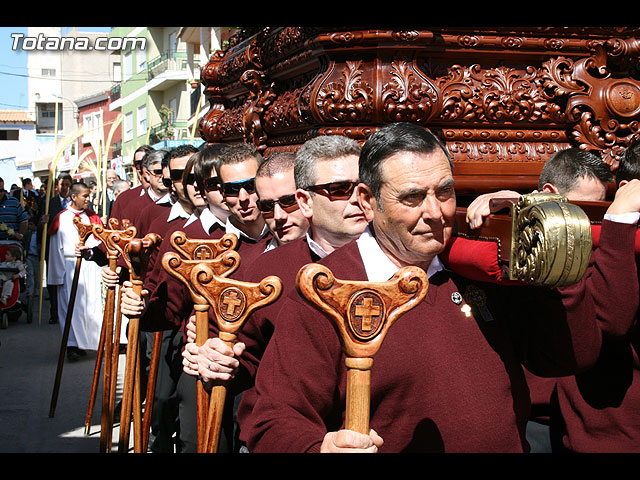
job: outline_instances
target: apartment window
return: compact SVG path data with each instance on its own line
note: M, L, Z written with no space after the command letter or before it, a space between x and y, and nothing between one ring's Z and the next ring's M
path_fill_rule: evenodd
M113 63L113 81L118 82L122 81L122 75L121 64L119 63Z
M146 55L144 51L137 51L136 53L137 67L137 73L141 72L142 71L146 68Z
M42 68L41 71L41 75L44 76L55 76L56 74L56 69L46 68Z
M123 141L129 141L133 139L133 114L134 113L130 112L125 114L123 122L124 129L123 132Z
M124 55L124 63L123 80L128 80L132 75L133 70L132 57L132 52L129 52Z
M147 124L146 105L141 105L143 106L138 107L137 112L137 131L136 129L137 136L145 135L147 132Z
M0 130L0 141L20 140L19 139L19 130L17 129L7 129L5 130Z
M82 125L85 129L85 133L83 136L82 141L85 145L103 139L103 116L102 111L96 111L83 115L83 125Z

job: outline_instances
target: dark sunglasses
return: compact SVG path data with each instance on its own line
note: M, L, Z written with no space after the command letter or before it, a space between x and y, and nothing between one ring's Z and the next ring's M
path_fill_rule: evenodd
M307 187L307 190L327 196L331 201L336 200L346 200L350 198L355 188L359 182L345 181L334 182Z
M224 195L229 196L235 196L239 195L241 189L245 189L245 191L249 194L255 193L255 178L251 178L246 180L233 182L226 182L222 184L222 191Z
M171 178L165 177L163 177L162 180L163 185L168 188L170 188L171 187L173 182L172 182Z
M220 182L218 177L209 177L204 180L204 186L205 190L210 192L213 191L220 190Z
M291 194L279 198L275 200L260 200L257 202L257 206L260 211L264 213L269 213L274 211L276 202L283 209L288 212L296 210L298 208L298 204L295 197L295 194Z
M159 169L153 169L149 172L155 176L162 176L163 174L163 172L161 168Z

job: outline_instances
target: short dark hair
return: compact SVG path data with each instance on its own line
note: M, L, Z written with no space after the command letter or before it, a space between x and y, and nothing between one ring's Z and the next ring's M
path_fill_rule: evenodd
M235 164L244 162L247 160L252 159L256 161L258 167L262 164L263 158L255 145L251 143L241 143L237 144L229 145L222 153L219 160L216 165L216 171L218 176L220 176L220 167L223 165Z
M195 176L196 185L204 197L205 192L204 185L204 180L213 176L217 176L216 166L224 152L229 147L225 144L208 144L201 147L198 152L190 158L194 160L193 167L193 172Z
M85 190L88 190L89 188L85 183L81 181L73 182L70 188L70 195L76 195L80 193Z
M255 177L270 177L278 173L279 173L294 169L296 155L291 152L278 152L273 154L264 160L258 169Z
M168 150L168 156L169 160L175 158L179 158L192 155L198 152L198 149L194 146L190 144L183 144L176 147L172 148Z
M380 190L382 186L382 164L384 160L399 152L412 152L430 154L439 149L444 153L453 172L453 163L450 155L445 145L430 131L418 125L406 122L399 122L385 125L371 135L364 145L359 158L359 180L370 188L376 200L380 201Z
M540 174L539 179L538 189L542 190L543 186L547 183L554 185L563 196L575 188L579 179L583 177L595 179L599 180L605 184L614 178L609 166L595 153L578 148L572 147L554 153L545 163Z
M9 253L15 258L19 260L22 260L22 250L20 247L16 246L9 246L7 249L7 253Z
M616 185L619 186L620 182L624 180L629 181L635 179L640 179L640 137L636 137L629 145L620 159L619 165L615 174Z

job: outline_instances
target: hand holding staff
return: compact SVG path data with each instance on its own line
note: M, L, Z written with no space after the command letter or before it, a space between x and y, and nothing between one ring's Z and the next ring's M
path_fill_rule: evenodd
M425 271L418 267L403 267L388 282L347 281L336 279L328 268L319 264L313 263L305 266L298 272L296 283L300 295L313 306L326 315L334 324L338 332L346 356L347 378L345 429L369 435L371 370L373 365L373 358L378 351L389 328L400 316L420 303L426 295L428 287L428 280Z
M239 254L233 249L237 246L238 238L233 234L228 234L219 239L188 239L183 232L174 232L170 239L172 246L187 259L169 251L163 255L162 264L164 269L171 275L185 284L191 295L196 313L196 345L201 346L208 339L208 315L209 305L206 299L197 292L191 283L191 271L197 265L204 262L219 276L226 277L236 270L240 262ZM209 398L201 381L197 383L197 408L198 452L204 448L204 430L207 416L206 412Z
M111 435L113 427L113 418L115 403L115 394L117 370L117 353L114 354L114 322L115 300L115 287L109 286L106 293L101 339L103 344L99 348L99 353L104 354L103 393L101 419L101 429L100 452L105 452L109 450L111 445ZM118 256L122 254L125 244L135 237L137 229L127 220L122 220L122 230L120 230L120 222L114 218L108 220L108 229L101 225L94 225L93 232L95 237L101 240L107 252L110 270L115 271L117 267ZM94 383L92 387L92 398L95 393L98 384ZM96 359L96 370L101 362L101 354ZM86 417L90 418L92 412L88 412ZM91 409L94 402L90 402Z
M67 344L71 326L71 323L79 279L79 274L81 265L82 257L78 256L76 260L68 307L63 333L58 361L57 369L50 406L49 417L55 416L55 411L63 367ZM91 233L93 226L85 224L77 217L73 217L73 222L78 230L79 236L79 242L82 246Z
M192 269L190 281L213 309L220 333L219 338L229 346L233 346L237 340L237 336L249 315L254 311L275 302L282 293L282 282L277 276L268 276L258 283L245 282L217 276L206 264L201 263ZM217 453L223 411L226 398L227 382L221 382L212 388L209 405L205 439L205 453Z

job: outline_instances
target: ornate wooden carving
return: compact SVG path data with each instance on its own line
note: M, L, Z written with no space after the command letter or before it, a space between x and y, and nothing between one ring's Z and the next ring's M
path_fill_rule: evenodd
M382 124L403 120L420 124L436 133L446 144L454 161L458 192L478 193L498 188L535 189L542 164L553 152L572 146L597 152L615 170L620 154L640 128L640 83L638 76L639 28L546 27L512 28L438 28L409 30L365 29L342 27L266 27L240 30L224 51L214 52L201 74L210 108L200 125L200 134L207 142L254 142L266 157L277 151L295 151L307 139L320 134L343 134L362 142Z

